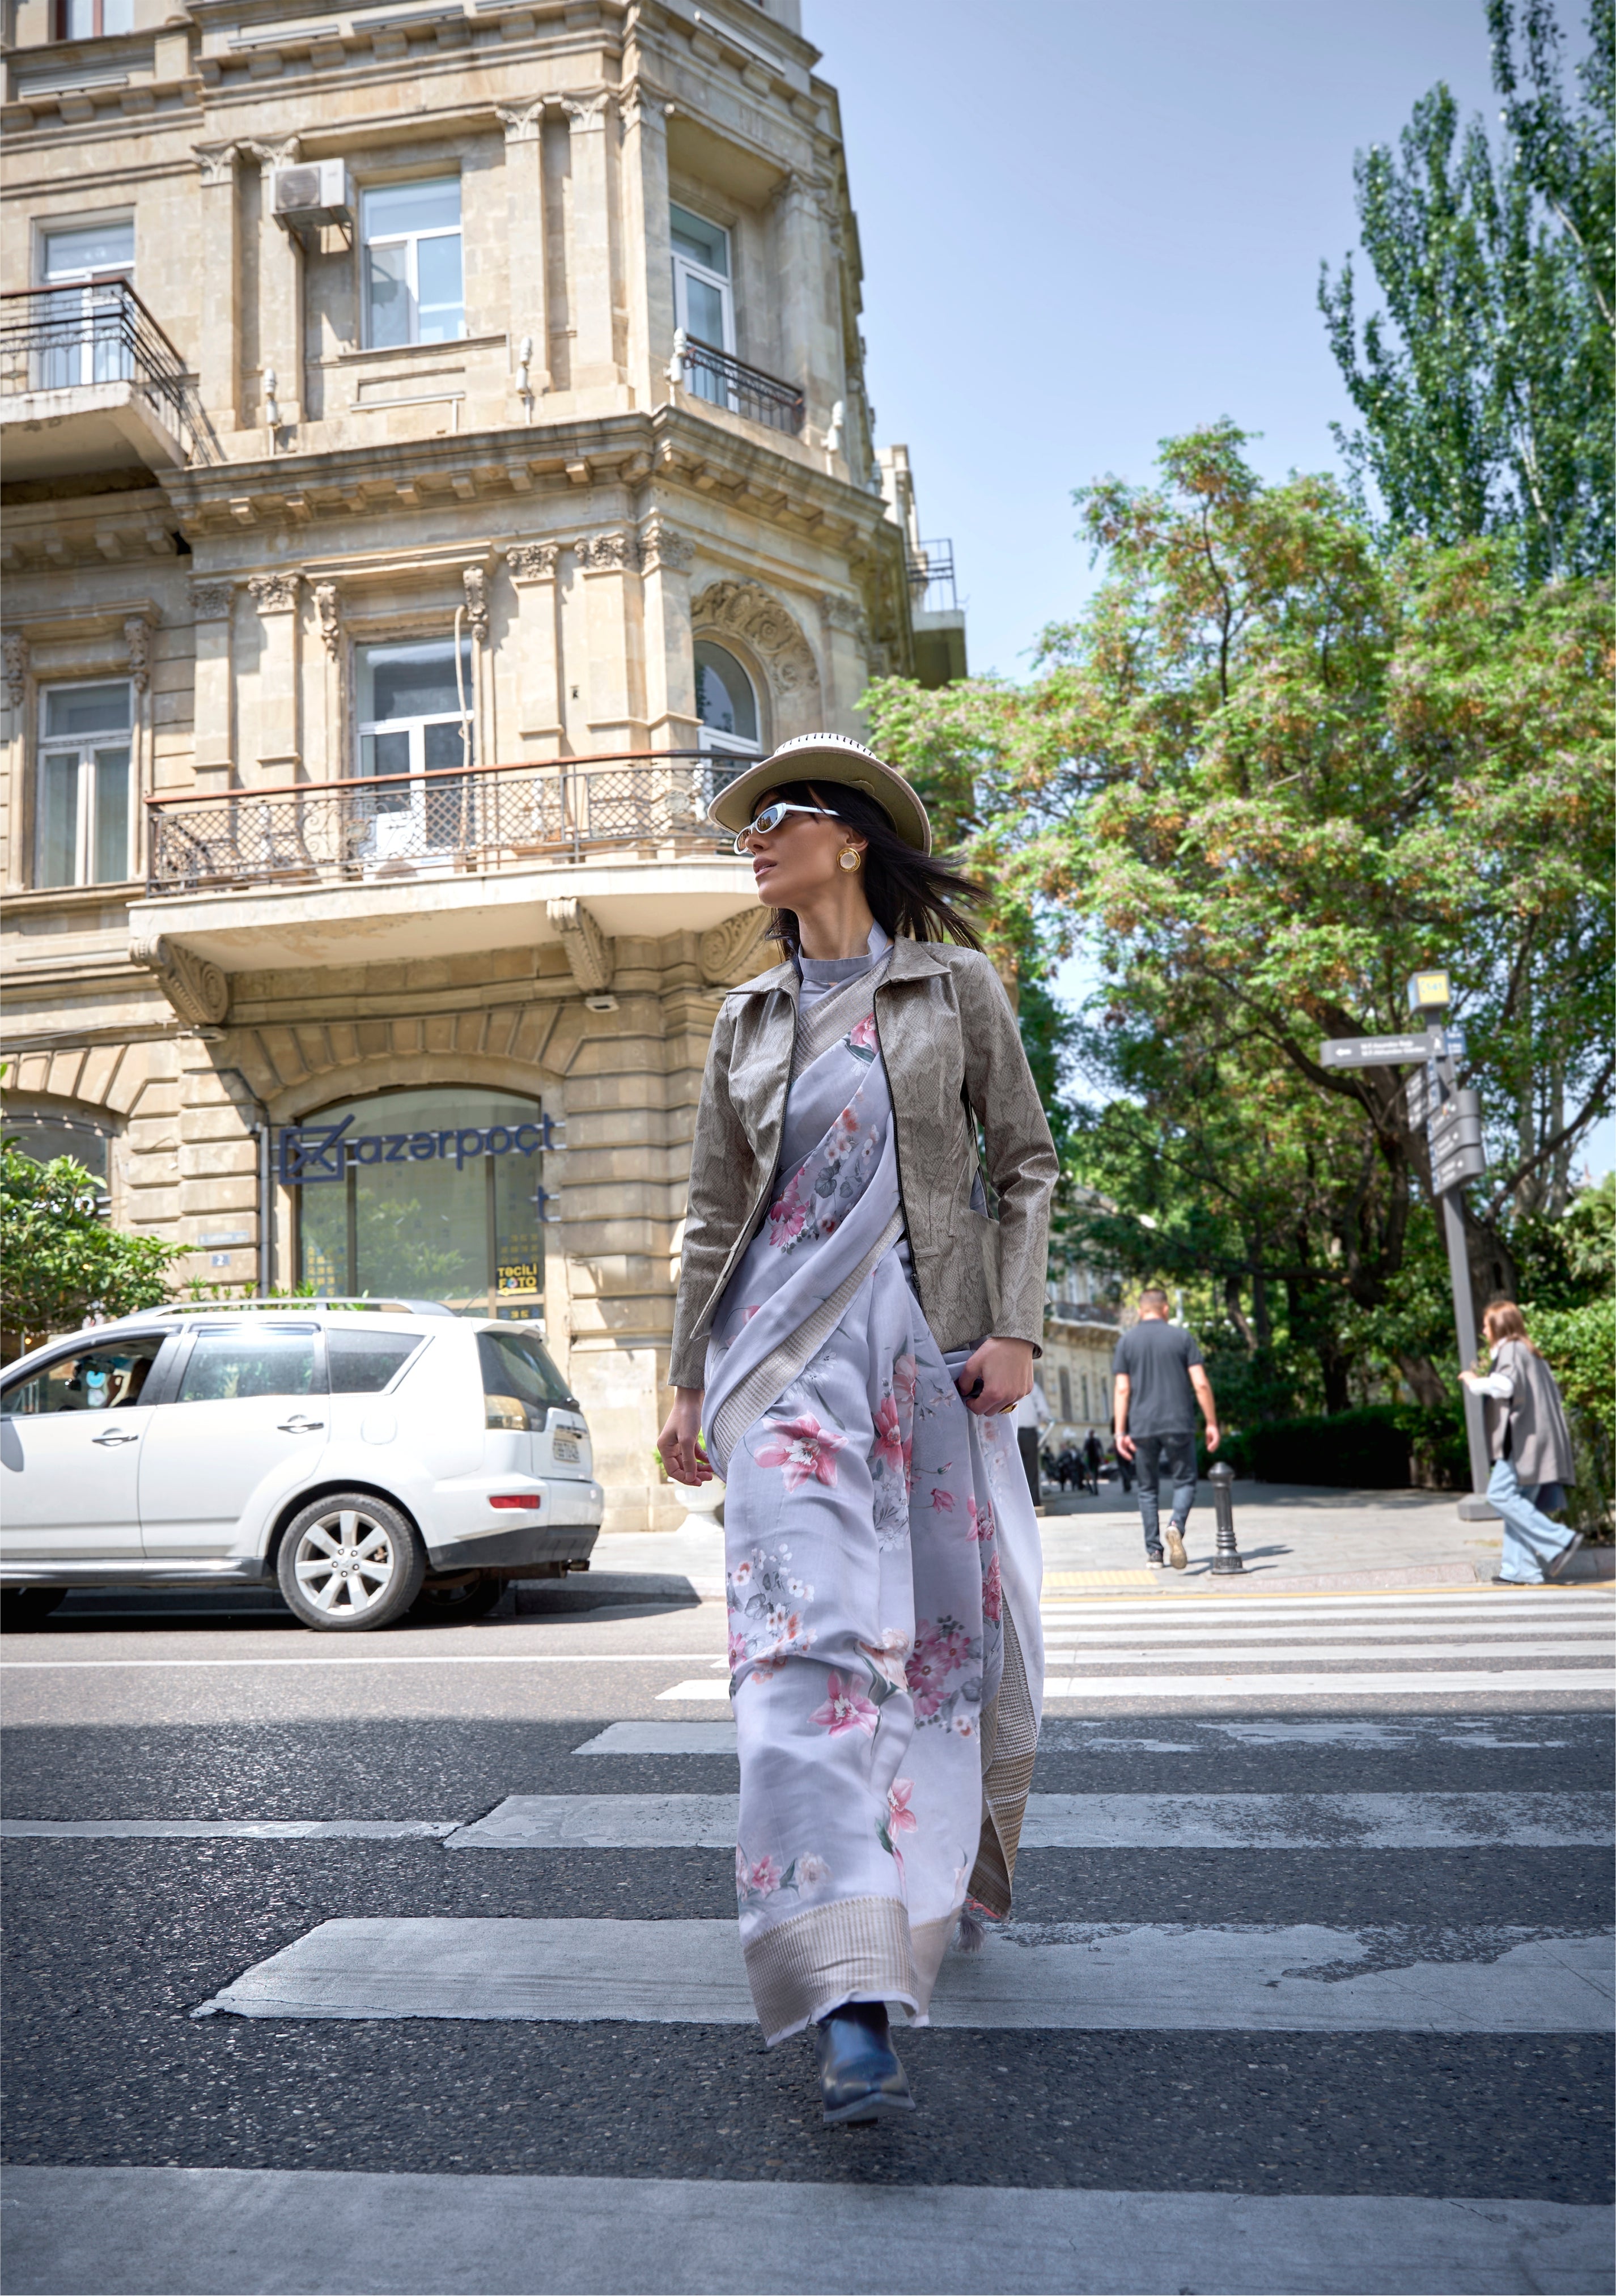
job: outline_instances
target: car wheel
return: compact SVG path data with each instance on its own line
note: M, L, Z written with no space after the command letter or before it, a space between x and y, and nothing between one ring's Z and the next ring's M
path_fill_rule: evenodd
M428 1558L416 1530L397 1508L365 1493L340 1492L309 1504L292 1519L283 1538L277 1560L277 1579L288 1608L306 1625L326 1631L357 1632L390 1625L407 1611L420 1590Z
M0 1590L0 1628L8 1631L26 1630L42 1623L64 1600L67 1589L53 1587L21 1587Z
M493 1574L482 1574L468 1582L448 1585L424 1584L410 1610L411 1620L421 1623L459 1624L486 1616L498 1605L504 1590L505 1580Z

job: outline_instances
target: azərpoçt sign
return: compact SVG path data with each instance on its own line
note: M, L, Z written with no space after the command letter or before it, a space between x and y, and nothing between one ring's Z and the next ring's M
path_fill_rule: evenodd
M282 1185L293 1187L342 1180L350 1166L453 1160L458 1171L469 1159L514 1153L526 1157L558 1147L553 1119L546 1112L537 1120L513 1126L463 1127L403 1133L355 1135L349 1130L356 1119L350 1116L332 1125L283 1127L277 1136L277 1170Z

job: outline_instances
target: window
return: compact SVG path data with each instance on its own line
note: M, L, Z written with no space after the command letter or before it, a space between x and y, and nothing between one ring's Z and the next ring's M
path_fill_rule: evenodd
M1059 1383L1062 1420L1071 1423L1073 1416L1071 1380L1070 1370L1062 1365L1059 1372Z
M135 232L132 218L107 220L45 233L41 244L41 284L55 291L49 301L48 339L41 357L37 388L53 390L129 380L133 373L121 284L133 280Z
M0 1412L8 1416L29 1416L116 1407L136 1403L168 1334L158 1332L147 1335L131 1335L104 1348L62 1357L6 1389Z
M421 776L468 767L475 761L471 706L473 689L471 641L462 639L457 676L454 640L450 639L361 647L358 656L358 773L361 777L398 777L396 787L367 790L358 795L360 844L356 858L420 857L470 842L472 825L463 816L476 800L465 782L425 782Z
M42 887L127 882L132 873L130 762L131 689L127 680L111 683L46 688L41 694L41 734L37 764L35 883Z
M485 1332L479 1334L479 1350L486 1403L486 1424L490 1428L543 1431L548 1407L573 1406L571 1394L542 1345L529 1336L502 1332Z
M461 184L457 176L364 190L361 200L366 344L380 348L456 340L465 335L461 232Z
M94 1119L55 1111L21 1111L8 1100L4 1110L4 1132L21 1152L42 1166L62 1156L70 1157L91 1173L104 1191L108 1184L110 1133L107 1127Z
M694 644L697 712L701 726L701 744L703 749L749 757L760 755L757 701L751 681L737 659L724 648L704 639Z
M320 1392L316 1375L315 1326L279 1325L274 1326L202 1327L197 1331L182 1381L178 1399L181 1403L306 1396Z
M133 0L56 0L55 12L56 28L55 36L58 39L75 40L126 34L133 30Z
M728 233L675 204L670 209L676 324L692 340L733 357L734 352L734 330ZM728 378L704 363L693 362L685 367L685 387L694 396L739 411Z
M423 1342L421 1338L406 1334L329 1328L326 1334L330 1390L334 1394L381 1392Z

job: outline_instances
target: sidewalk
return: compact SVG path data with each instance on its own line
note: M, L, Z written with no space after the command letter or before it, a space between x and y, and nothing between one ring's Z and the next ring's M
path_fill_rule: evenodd
M1233 1485L1236 1538L1244 1568L1240 1574L1210 1574L1216 1534L1210 1486L1202 1481L1188 1529L1189 1570L1184 1573L1146 1570L1136 1497L1103 1483L1099 1496L1051 1491L1042 1521L1046 1591L1206 1595L1476 1585L1492 1578L1500 1552L1500 1525L1460 1521L1455 1493L1358 1491L1241 1480ZM720 1600L724 1593L722 1531L688 1518L685 1527L671 1534L606 1533L596 1543L590 1576L570 1582L583 1600L610 1578L612 1600L669 1593L669 1579L685 1579L700 1597ZM1572 1561L1565 1584L1612 1578L1616 1550L1584 1548Z

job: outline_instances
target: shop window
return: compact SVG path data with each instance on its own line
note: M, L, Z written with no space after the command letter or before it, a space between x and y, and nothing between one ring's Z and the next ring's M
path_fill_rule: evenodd
M299 1279L334 1296L428 1299L468 1314L530 1319L541 1314L544 1283L544 1120L537 1101L501 1092L443 1086L390 1093L338 1104L282 1133L277 1150L280 1177L292 1188L298 1205Z
M54 0L55 38L65 40L78 40L129 33L133 29L133 0Z
M461 640L458 665L454 639L367 645L357 652L358 743L357 770L360 778L391 783L355 792L353 857L358 859L421 859L457 849L474 840L477 791L459 775L474 763L472 650L469 640Z
M757 698L751 678L738 660L725 648L703 639L694 644L697 712L701 724L701 748L725 754L755 757L761 754Z
M465 336L461 225L461 185L458 176L369 188L361 194L365 342L374 348L456 340Z
M42 692L37 787L35 883L41 888L127 881L131 874L131 688L127 681L46 688Z

